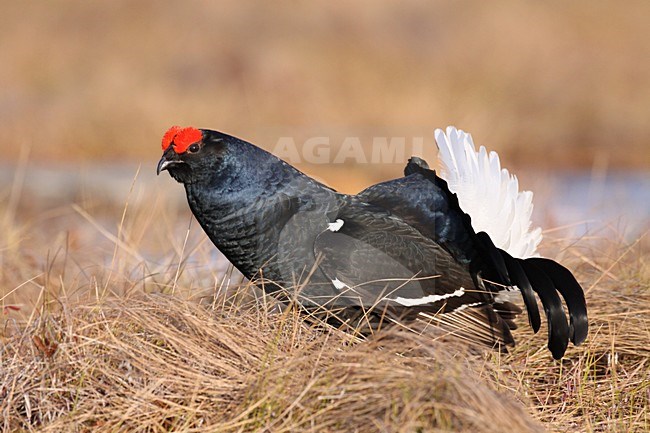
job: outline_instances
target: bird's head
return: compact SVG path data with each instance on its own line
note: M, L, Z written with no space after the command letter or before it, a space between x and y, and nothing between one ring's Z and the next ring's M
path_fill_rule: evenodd
M179 182L186 184L195 182L207 177L216 171L223 160L226 147L223 135L212 131L199 129L192 127L185 127L173 126L164 135L162 141L163 154L157 166L157 173L167 170L173 178Z

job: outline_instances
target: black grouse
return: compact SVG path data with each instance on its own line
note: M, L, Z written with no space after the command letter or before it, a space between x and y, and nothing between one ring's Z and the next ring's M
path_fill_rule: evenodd
M330 322L358 326L364 322L374 327L378 323L431 323L465 337L503 348L514 343L510 330L515 327L513 317L522 311L514 304L499 299L498 294L519 288L527 311L530 325L536 333L541 325L535 292L544 308L548 324L548 346L555 359L563 357L569 341L578 346L586 338L588 326L586 305L583 290L570 271L553 260L542 258L517 259L497 247L485 232L475 233L470 219L444 181L419 158L409 160L403 177L374 185L356 195L342 194L316 181L282 160L250 143L220 132L204 129L172 127L162 141L163 155L157 166L158 175L163 169L184 186L191 211L213 243L243 275L285 300L293 299L308 311L326 311Z

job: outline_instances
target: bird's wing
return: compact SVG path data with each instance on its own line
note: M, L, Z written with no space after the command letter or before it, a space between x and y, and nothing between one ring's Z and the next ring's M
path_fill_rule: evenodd
M460 207L457 196L450 191L445 180L438 177L434 171L429 169L425 161L415 157L410 160L405 169L405 177L373 185L356 196L361 199L388 210L402 219L425 236L449 251L458 262L467 264L476 286L480 286L479 278L495 283L487 286L502 300L504 293L510 293L514 284L521 287L531 327L537 332L541 324L539 312L532 288L514 261L503 257L503 252L494 246L489 237L483 233L477 235L473 228L472 219Z
M461 210L457 200L454 195L450 193L443 180L437 177L433 171L426 169L426 162L412 157L408 165L405 177L380 183L369 187L356 195L359 199L388 210L399 217L412 227L416 228L424 235L447 250L458 261L462 263L470 263L478 253L474 239L475 233L472 227L470 217ZM412 173L408 171L411 167L418 170L427 170L420 173ZM427 174L432 174L432 178L427 178Z
M342 207L335 220L315 238L314 251L319 268L330 280L341 296L348 301L353 300L365 310L386 313L392 318L420 316L431 320L447 329L463 334L472 333L471 339L492 343L509 344L513 342L507 322L491 308L492 297L490 293L476 288L467 268L455 260L448 252L397 217L392 216L384 210L365 203L356 202ZM476 323L473 328L467 323Z
M442 177L447 181L450 190L458 195L460 205L471 217L474 230L487 232L496 246L506 251L514 257L525 258L537 255L536 249L542 239L541 228L531 228L532 202L532 191L519 191L518 179L501 166L498 155L492 151L488 153L483 145L477 151L470 134L450 126L446 128L446 133L440 129L435 130L435 137L439 152L439 159Z

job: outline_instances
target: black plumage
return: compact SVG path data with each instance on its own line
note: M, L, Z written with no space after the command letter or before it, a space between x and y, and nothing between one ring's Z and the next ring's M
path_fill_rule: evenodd
M514 258L496 247L485 232L474 233L470 217L460 208L456 195L450 192L446 183L419 158L412 158L406 168L404 177L374 185L356 195L341 194L319 183L273 155L249 143L216 131L175 128L166 134L163 144L164 153L158 165L158 173L167 169L173 178L184 184L190 208L211 241L247 278L263 277L265 290L279 294L285 300L292 298L309 311L321 310L330 313L327 319L339 324L358 325L360 320L410 323L431 322L464 337L503 347L515 343L509 330L514 328L514 316L522 311L516 305L499 299L499 293L518 287L521 291L531 326L536 333L540 326L540 317L534 293L539 296L548 319L548 346L555 358L562 358L570 339L576 346L586 338L588 324L584 293L571 272L552 260L539 258L523 260ZM569 325L559 293L564 298L571 320Z

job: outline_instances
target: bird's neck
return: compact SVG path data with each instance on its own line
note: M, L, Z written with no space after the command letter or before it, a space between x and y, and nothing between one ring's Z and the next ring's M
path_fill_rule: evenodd
M281 232L286 222L302 209L309 208L312 203L335 203L335 192L307 176L288 164L268 154L261 153L252 158L243 158L231 167L226 167L208 178L205 183L189 183L185 185L189 204L194 215L217 248L245 275L250 278L263 264L274 261ZM279 275L269 275L279 279Z

